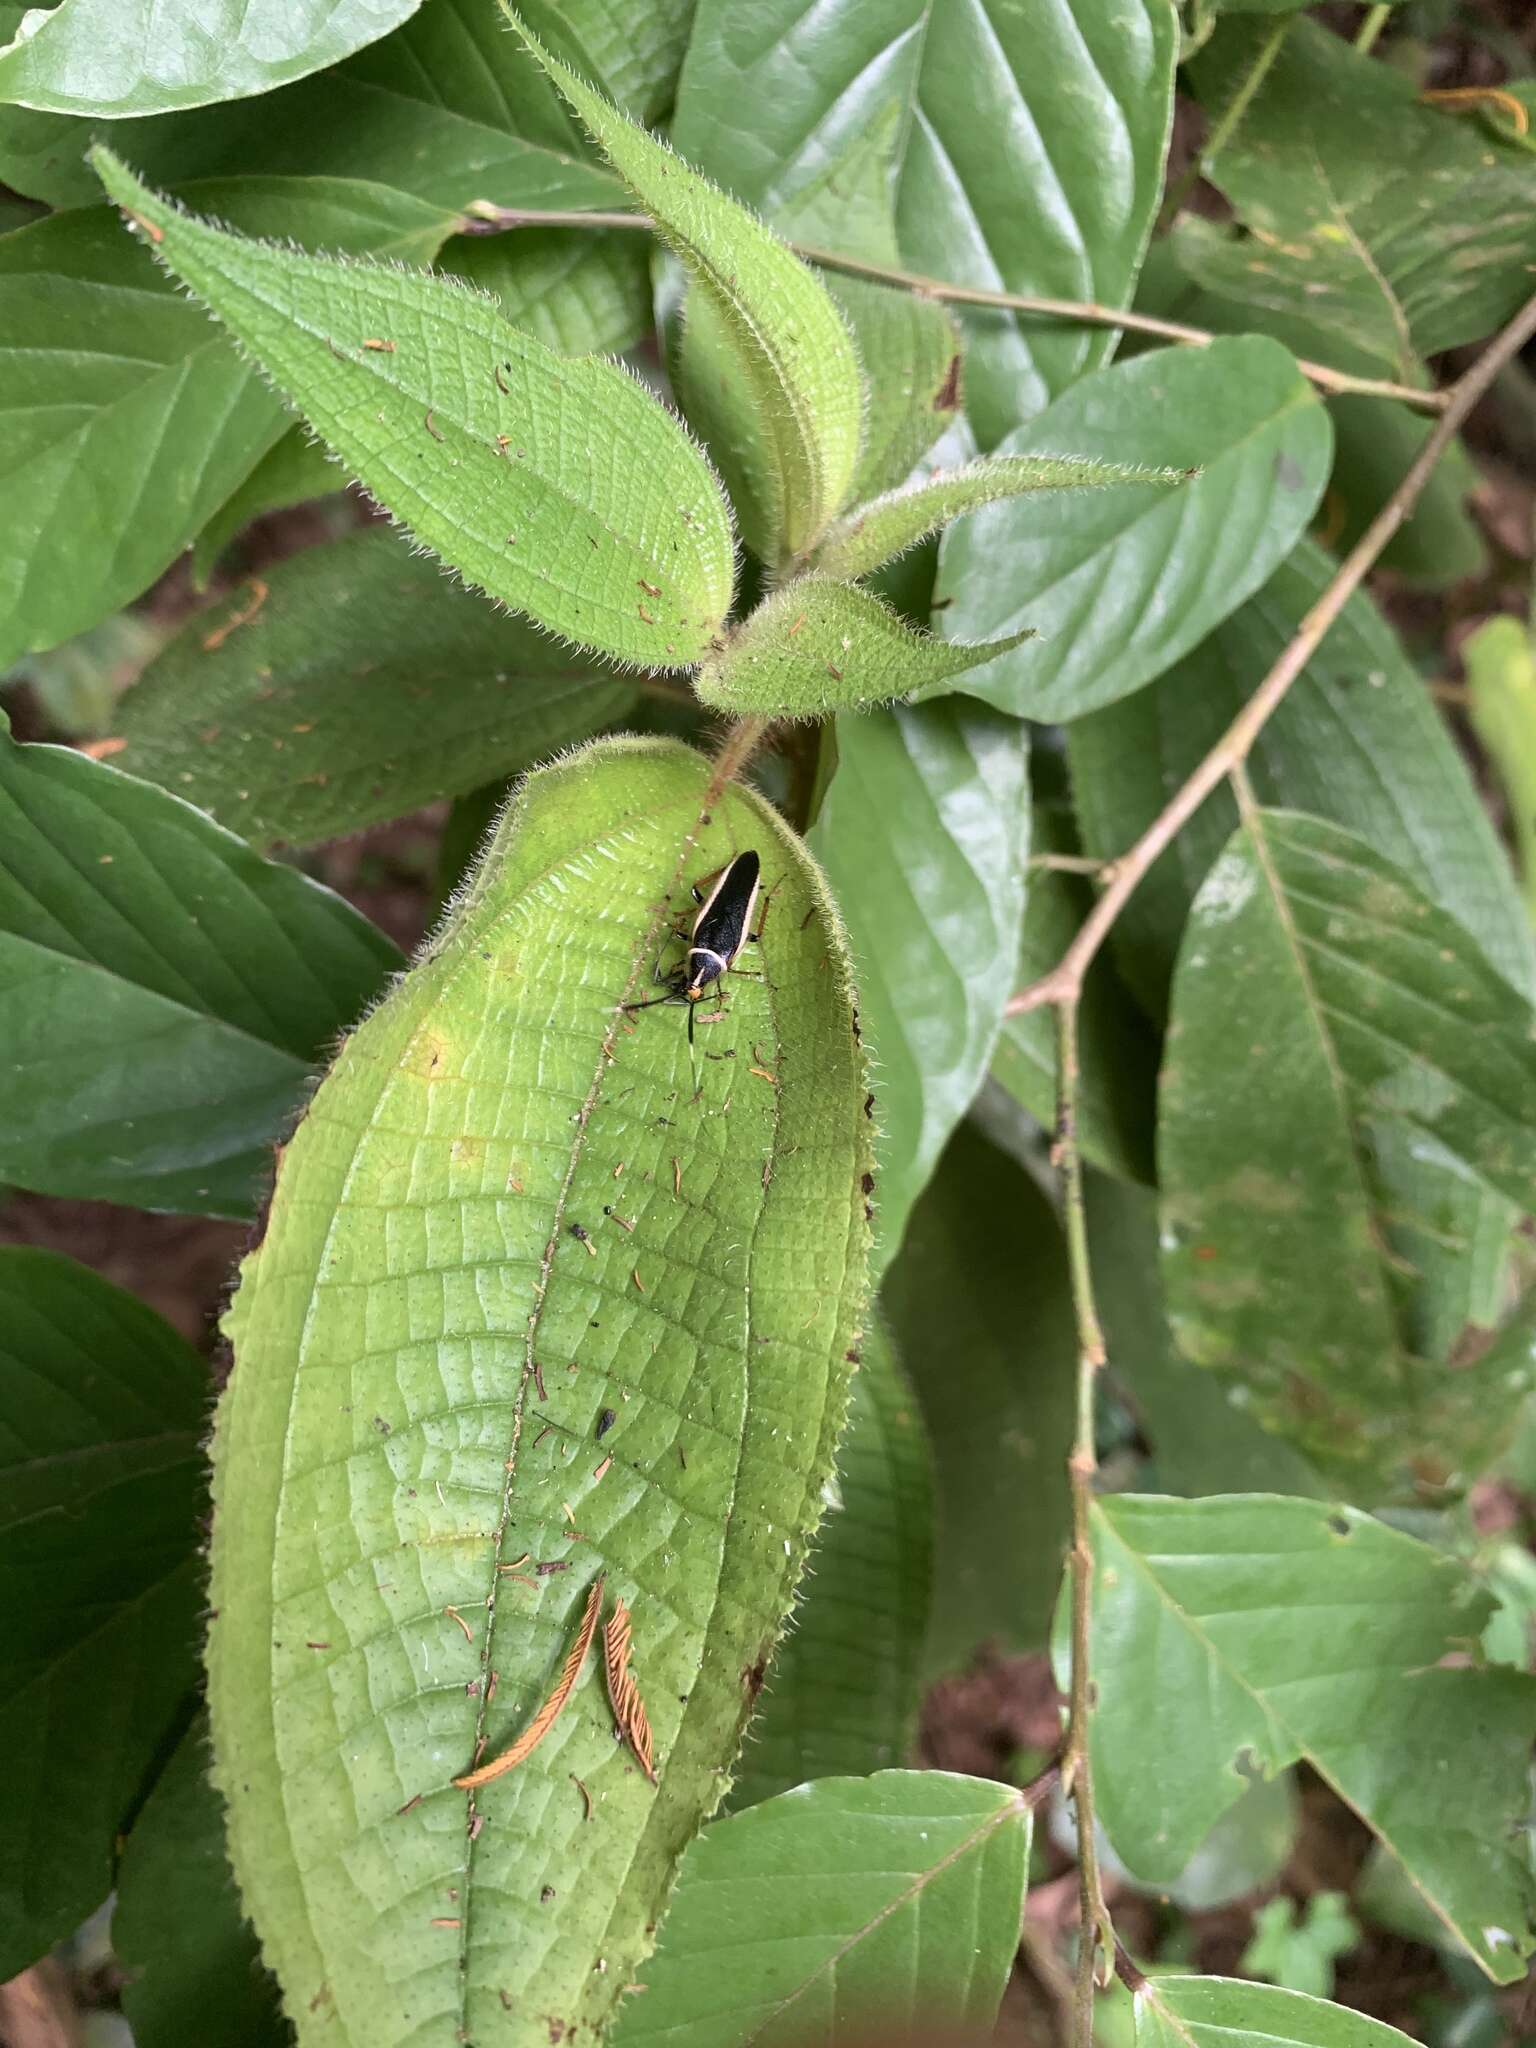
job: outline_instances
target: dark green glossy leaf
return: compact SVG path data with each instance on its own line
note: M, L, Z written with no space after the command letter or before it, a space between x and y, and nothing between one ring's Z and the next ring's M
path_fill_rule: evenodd
M1518 1980L1535 1939L1536 1886L1514 1833L1527 1805L1527 1759L1536 1723L1536 1681L1505 1669L1453 1668L1445 1661L1475 1638L1492 1605L1461 1564L1355 1510L1269 1496L1236 1495L1190 1503L1152 1497L1106 1496L1095 1505L1093 1659L1098 1691L1090 1728L1098 1809L1120 1853L1143 1879L1175 1878L1204 1833L1240 1792L1239 1757L1268 1773L1305 1759L1398 1855L1425 1899L1467 1952L1497 1981Z
M597 85L637 121L652 123L669 108L692 25L694 0L526 0L518 11L552 51Z
M437 563L414 554L391 532L377 530L298 553L189 622L120 703L114 765L183 796L253 844L305 846L368 826L519 771L620 719L637 698L634 686L449 581Z
M900 484L961 412L963 383L960 332L944 307L932 299L828 271L822 277L851 328L867 386L863 440L850 495L855 504Z
M967 1121L958 1128L927 1191L915 1206L902 1251L885 1276L881 1298L903 1361L917 1391L935 1458L936 1556L927 1664L933 1676L964 1664L987 1639L1009 1648L1038 1648L1046 1640L1059 1588L1068 1521L1066 1462L1072 1433L1075 1342L1063 1240L1052 1207L1020 1167Z
M248 525L270 513L306 503L343 491L349 480L327 449L300 426L289 427L200 531L191 549L191 569L194 586L205 593L225 552Z
M947 1773L886 1771L869 1778L827 1778L712 1825L689 1851L643 1995L624 2008L617 2032L618 2048L665 2042L667 2048L829 2048L873 2030L878 2038L916 2023L990 2026L1014 1959L1026 1887L1032 1816L1020 1793L1002 1784Z
M0 1177L42 1192L225 1215L250 1214L274 1144L302 1100L313 1061L375 996L400 957L387 938L341 900L289 867L267 862L182 800L69 750L0 740L0 1035L11 1049L13 1091L0 1142Z
M32 1248L0 1247L0 1622L6 1648L0 1683L0 1734L11 1775L0 1823L0 1978L10 1978L70 1933L105 1897L111 1884L115 1841L194 1682L203 1595L197 1551L208 1375L198 1355L151 1309L67 1258Z
M932 1572L932 1479L928 1448L917 1404L885 1331L877 1323L865 1333L825 1519L812 1546L798 1609L775 1654L758 1712L750 1726L731 1800L738 1811L808 1781L842 1774L865 1775L904 1763L915 1735Z
M1028 734L1022 723L953 699L839 721L837 766L811 838L847 922L860 996L861 1023L879 1079L877 1242L881 1259L895 1254L911 1208L986 1075L1013 980L1025 907L1029 823Z
M496 299L504 317L558 353L575 356L619 353L635 345L652 330L651 242L639 232L574 228L523 228L503 235L456 237L445 246L437 267L487 291Z
M1159 469L1201 470L1185 487L1164 492L1133 485L1010 501L978 512L943 537L936 594L939 630L961 642L1032 627L1039 636L967 679L966 690L1017 714L1067 721L1145 686L1267 580L1304 531L1326 483L1332 444L1328 415L1286 351L1264 337L1219 340L1204 350L1159 350L1089 376L1003 445L1008 452L1087 456Z

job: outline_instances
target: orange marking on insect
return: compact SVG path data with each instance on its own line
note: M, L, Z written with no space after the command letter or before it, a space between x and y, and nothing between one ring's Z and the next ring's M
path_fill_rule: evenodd
M555 1685L523 1733L498 1758L451 1781L458 1789L478 1789L519 1765L537 1748L563 1709L586 1660L596 1630L605 1576L600 1573L592 1583L577 1635Z

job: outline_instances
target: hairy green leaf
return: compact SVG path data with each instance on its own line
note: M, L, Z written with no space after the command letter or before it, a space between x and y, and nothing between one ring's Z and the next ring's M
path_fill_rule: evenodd
M932 1483L928 1448L916 1400L878 1320L865 1333L826 1518L813 1545L800 1601L768 1674L767 1688L749 1731L731 1801L738 1811L807 1781L843 1774L865 1775L904 1763L915 1735L932 1573Z
M112 1927L113 1954L129 1975L121 1997L136 2048L182 2048L193 2039L217 2043L217 2048L281 2048L291 2038L281 2016L276 1986L260 1965L256 1941L244 1917L225 1850L223 1806L208 1777L209 1739L206 1713L199 1712L157 1781L125 1844L117 1875Z
M1536 1052L1529 1004L1493 970L1463 929L1362 838L1304 814L1256 810L1216 863L1192 908L1175 980L1160 1107L1164 1263L1171 1319L1182 1349L1242 1388L1256 1415L1361 1494L1464 1481L1489 1460L1531 1381L1531 1359L1494 1353L1450 1371L1401 1337L1387 1226L1428 1232L1435 1218L1393 1216L1377 1158L1419 1148L1464 1167L1527 1209L1536 1208Z
M1006 1785L947 1773L886 1771L869 1778L827 1778L717 1823L690 1849L643 1995L622 2010L617 2048L664 2041L668 2048L822 2048L870 2030L878 2037L916 2023L991 2026L1012 1966L1027 1882L1032 1815L1021 1794Z
M930 298L827 271L823 279L851 328L866 384L864 431L859 463L849 492L853 504L898 486L962 411L961 334L943 305Z
M1026 900L1025 863L1029 849L1028 733L1021 723L959 699L876 712L840 723L836 767L811 839L848 924L860 995L861 1023L879 1081L877 1265L896 1253L910 1210L981 1084L998 1038L1002 1007L1012 989Z
M1156 351L1091 375L1008 440L1008 449L1040 455L1104 455L1118 462L1201 472L1176 492L1128 486L994 504L961 524L942 541L936 598L941 632L959 641L1034 626L1040 637L967 683L966 690L1006 709L1041 719L1068 720L1143 687L1266 581L1306 528L1326 482L1332 443L1328 415L1286 351L1263 337L1216 341L1207 348Z
M579 129L548 82L527 64L496 8L480 0L431 0L392 34L337 66L272 94L168 116L108 121L12 110L0 126L0 176L18 189L56 206L99 201L99 184L85 157L91 142L104 141L159 186L246 169L255 161L270 173L372 179L455 213L477 201L505 207L607 207L622 200L622 187L592 161Z
M50 12L24 17L22 33L0 52L0 100L47 111L117 117L158 114L262 93L333 64L384 35L415 11L421 0L283 0L252 6L249 0L64 0Z
M449 281L305 254L231 235L156 197L100 146L92 155L105 184L163 259L218 314L364 485L422 541L475 584L569 640L650 668L686 667L706 649L729 605L733 566L729 513L707 464L676 421L636 381L606 361L562 358L503 321L485 299Z
M0 1247L0 1539L4 1544L0 1615L6 1649L0 1684L0 1737L11 1775L0 1823L0 1978L9 1979L66 1936L107 1896L116 1839L192 1686L202 1594L196 1558L207 1376L198 1355L151 1309L69 1259L34 1248Z
M0 1135L0 1178L43 1192L211 1214L249 1215L275 1141L303 1096L311 1066L334 1036L370 1002L400 957L388 939L338 898L289 867L268 862L175 796L63 748L20 745L0 736L0 1033L11 1050L13 1091Z
M550 55L524 30L530 49L560 88L686 268L701 305L690 316L720 372L738 381L761 454L761 479L768 491L757 551L766 558L794 559L810 548L847 500L859 455L864 384L850 335L837 307L817 278L767 229Z
M0 481L0 670L28 651L50 647L96 624L145 589L176 557L284 431L282 410L229 342L167 282L100 205L53 216L0 238L0 412L5 422ZM256 232L303 230L339 248L429 258L448 229L447 216L399 193L351 182L262 178L231 179L199 188L200 201Z
M1189 473L1167 469L1155 470L1086 458L1019 454L990 457L953 471L937 471L923 481L855 508L836 524L816 553L815 566L828 575L853 580L864 576L954 520L981 507L1036 492L1131 484L1170 487L1189 482Z
M780 1632L831 1470L864 1290L869 1126L841 932L818 872L773 811L748 791L712 788L709 763L670 741L604 742L526 780L434 947L346 1045L286 1152L262 1249L247 1261L230 1320L236 1358L216 1437L210 1700L236 1873L302 2039L395 2048L435 2030L545 2048L552 2028L600 2025L643 1957L681 1849L724 1792L760 1665ZM678 1009L620 1010L645 998L692 881L753 846L777 895L761 950L771 979L734 978L692 1049ZM598 1675L580 1681L545 1742L478 1792L450 1781L505 1751L550 1695L589 1599L633 1612L634 1673L654 1732L658 1787L618 1744Z
M796 238L967 285L1119 304L1129 296L1160 194L1178 43L1175 9L1160 0L1035 0L1026 10L982 0L939 22L922 0L830 0L809 12L794 0L756 6L747 33L733 0L702 0L679 87L673 138L679 151ZM1111 333L1007 312L967 309L967 403L980 440L988 447L1113 351Z
M115 765L184 797L254 844L308 846L509 776L620 719L636 699L634 687L451 583L434 561L412 554L393 534L377 529L301 553L238 586L222 604L191 619L120 702Z
M940 640L914 630L870 591L814 573L801 576L778 589L734 629L718 650L707 656L694 681L700 699L719 709L781 717L815 717L839 710L864 709L930 689L1020 644L1034 629L1027 627L990 642L964 643Z
M1385 2022L1302 1993L1238 1980L1169 1974L1148 1980L1135 1994L1135 2048L1233 2048L1234 2043L1262 2042L1266 2048L1409 2048L1411 2038Z
M1496 1981L1518 1980L1536 1937L1531 1924L1536 1887L1513 1833L1527 1803L1526 1762L1536 1722L1536 1681L1506 1669L1452 1668L1441 1661L1474 1640L1492 1605L1461 1564L1355 1510L1278 1497L1233 1495L1195 1502L1113 1495L1095 1503L1093 1650L1097 1695L1089 1729L1099 1811L1122 1857L1146 1881L1175 1877L1202 1836L1241 1791L1240 1756L1270 1773L1304 1758L1396 1853L1424 1898L1458 1941Z
M936 1557L927 1664L931 1676L962 1666L988 1638L1011 1648L1036 1648L1045 1642L1058 1592L1069 1511L1066 1460L1072 1434L1074 1337L1063 1240L1050 1205L1022 1169L968 1121L958 1128L933 1179L914 1209L902 1250L884 1278L881 1300L923 1410L935 1465Z

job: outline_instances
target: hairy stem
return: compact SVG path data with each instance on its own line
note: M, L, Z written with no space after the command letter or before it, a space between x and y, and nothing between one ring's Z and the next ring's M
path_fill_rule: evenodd
M706 812L711 809L729 783L740 774L767 734L771 721L766 717L752 716L735 721L728 729L716 753L714 771L706 791L703 808Z
M1448 392L1446 409L1403 478L1339 568L1278 659L1224 733L1133 846L1101 873L1107 878L1103 891L1056 968L1009 1000L1008 1014L1018 1014L1048 1004L1076 1003L1088 969L1123 908L1150 867L1214 788L1244 763L1263 728L1381 554L1407 518L1452 439L1500 371L1536 333L1536 300L1534 296Z

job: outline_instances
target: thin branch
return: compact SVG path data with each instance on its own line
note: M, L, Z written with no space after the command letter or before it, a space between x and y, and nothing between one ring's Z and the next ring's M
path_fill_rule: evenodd
M1207 330L1100 303L1012 293L958 285L923 274L869 262L815 245L793 242L789 244L807 263L867 279L945 303L979 306L1086 325L1108 327L1202 348L1221 338ZM474 201L461 218L461 228L468 233L495 233L527 227L651 230L649 216L630 212L586 212L570 209L505 209ZM1447 393L1406 384L1358 376L1300 357L1297 365L1308 379L1326 392L1390 398L1424 412L1439 413L1447 403Z
M1410 512L1452 440L1500 371L1536 333L1536 300L1532 298L1449 391L1447 406L1412 465L1344 561L1287 646L1223 735L1128 852L1112 863L1104 889L1056 969L1009 1000L1008 1014L1076 1001L1089 967L1124 906L1148 870L1216 786L1244 762L1265 725Z

